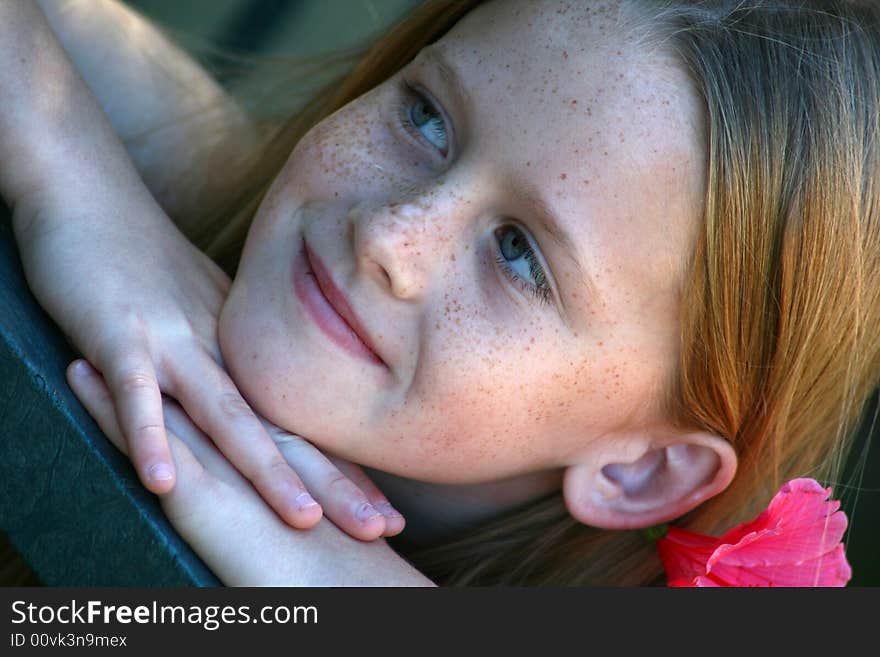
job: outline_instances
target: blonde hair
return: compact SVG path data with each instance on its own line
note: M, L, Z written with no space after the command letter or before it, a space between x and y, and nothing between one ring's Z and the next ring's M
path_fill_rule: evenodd
M706 429L731 440L741 463L731 487L680 520L692 529L716 534L754 515L785 480L801 475L832 482L839 475L847 443L880 371L880 226L878 220L880 153L880 19L877 10L852 2L794 2L783 0L630 3L646 41L676 55L705 101L707 187L702 225L682 291L680 363L677 380L668 392L668 412L681 426ZM609 532L583 526L569 516L558 494L443 545L406 555L427 574L446 584L634 585L657 582L662 570L651 546L639 532ZM206 245L230 270L259 199L298 139L318 120L385 80L482 0L429 0L382 39L332 93L320 97L284 127L261 157L261 166L243 184L243 211Z

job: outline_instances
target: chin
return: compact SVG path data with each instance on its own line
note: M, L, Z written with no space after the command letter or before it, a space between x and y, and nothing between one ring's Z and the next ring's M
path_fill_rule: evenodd
M255 320L256 309L248 306L246 290L241 282L233 286L220 314L218 324L218 343L228 373L251 408L265 419L286 431L302 436L322 451L358 464L408 479L437 484L472 484L496 477L499 473L476 470L474 466L488 457L483 451L473 449L474 435L465 440L460 432L450 432L437 421L419 424L415 417L401 418L392 426L369 426L373 390L364 388L364 381L354 374L343 374L338 366L319 366L309 352L291 348L281 326L274 327L268 317L265 325ZM289 353L290 360L273 358L276 353ZM296 376L293 372L308 372L308 376Z
M217 323L217 341L226 370L238 389L252 407L258 412L262 412L254 406L254 401L258 398L253 393L254 384L252 368L247 367L247 360L253 360L253 355L247 353L247 349L242 349L240 345L249 344L247 332L236 320L239 315L235 310L235 284L220 313L220 317Z
M254 411L273 422L271 408L267 404L265 392L270 387L266 385L265 369L260 366L264 356L259 352L248 349L245 345L260 344L259 331L254 325L240 319L248 316L247 309L240 309L240 298L237 293L238 287L234 284L219 316L217 334L218 344L226 369L239 391Z

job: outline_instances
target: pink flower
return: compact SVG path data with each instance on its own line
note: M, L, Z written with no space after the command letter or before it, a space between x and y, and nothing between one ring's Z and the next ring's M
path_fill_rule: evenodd
M673 527L657 543L658 552L666 570L669 586L702 587L734 586L739 587L788 587L845 586L851 576L851 569L846 559L841 539L847 525L846 515L839 509L840 501L828 500L832 488L823 489L814 479L800 478L786 483L774 497L767 509L750 522L736 526L719 539Z

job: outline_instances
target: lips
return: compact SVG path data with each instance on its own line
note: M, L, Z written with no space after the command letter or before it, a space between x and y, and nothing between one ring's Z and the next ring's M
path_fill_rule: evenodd
M350 352L384 366L384 362L378 355L369 336L341 290L334 282L328 270L304 240L303 243L305 265L309 271L302 272L295 280L296 292L320 328L337 344ZM309 277L317 283L314 290L309 289ZM335 312L335 317L327 315Z

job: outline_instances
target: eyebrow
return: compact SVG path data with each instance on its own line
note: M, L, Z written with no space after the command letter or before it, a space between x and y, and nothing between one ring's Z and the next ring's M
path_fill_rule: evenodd
M589 298L600 299L598 291L593 281L576 256L578 251L569 235L561 228L562 224L557 215L544 199L535 186L529 183L524 183L519 186L518 194L536 218L544 232L549 236L574 267L577 275L584 282ZM444 83L451 91L462 108L470 105L470 96L455 68L449 64L441 48L432 44L422 49L419 58L435 67ZM566 314L570 314L564 300L560 298Z
M461 78L453 67L447 61L443 52L437 45L431 45L424 48L420 53L420 58L427 62L432 64L436 69L444 83L453 93L460 106L465 107L469 106L470 100L470 95L462 82Z

